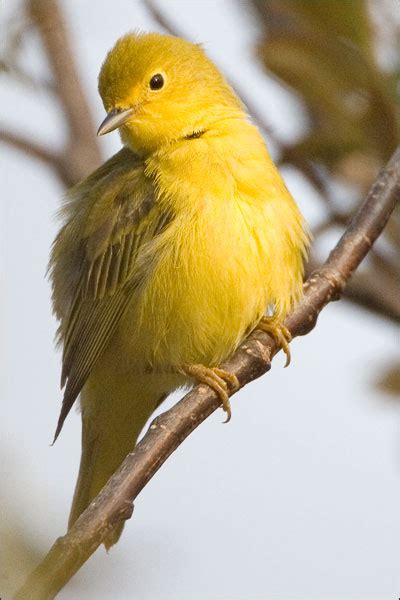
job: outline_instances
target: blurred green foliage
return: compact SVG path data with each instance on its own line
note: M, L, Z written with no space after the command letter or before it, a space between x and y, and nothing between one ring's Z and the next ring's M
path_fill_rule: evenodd
M323 165L330 174L340 176L364 190L370 185L378 169L388 158L400 139L400 107L398 97L400 81L400 72L398 64L387 70L377 63L377 26L372 18L369 3L363 0L252 0L264 25L265 34L259 47L260 57L265 67L296 93L303 103L308 117L308 126L303 136L288 149L288 157L295 154ZM383 8L383 0L378 9Z

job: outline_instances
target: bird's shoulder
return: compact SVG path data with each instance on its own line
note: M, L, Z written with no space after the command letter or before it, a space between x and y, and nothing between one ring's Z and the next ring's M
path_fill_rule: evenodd
M60 213L62 226L53 244L49 266L49 271L53 286L53 296L55 311L59 318L64 317L79 287L81 296L90 296L97 298L112 292L126 279L135 249L143 233L152 230L151 223L158 224L162 217L158 212L152 181L145 175L142 161L129 148L123 148L86 179L75 186L68 192Z
M99 236L99 230L107 231L113 222L121 219L122 215L128 220L138 220L148 209L153 202L153 189L151 181L145 176L143 163L129 148L123 148L84 180L69 190L60 212L60 216L63 223L63 229L73 232L81 238L86 239Z

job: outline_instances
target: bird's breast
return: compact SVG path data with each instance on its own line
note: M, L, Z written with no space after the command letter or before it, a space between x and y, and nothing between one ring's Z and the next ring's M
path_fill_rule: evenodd
M188 363L218 364L232 352L262 315L266 308L268 295L264 247L258 237L263 234L262 212L237 200L219 201L206 199L201 209L195 213L178 215L154 245L153 254L144 283L126 314L119 330L125 345L129 348L128 355L140 355L143 360L156 366L177 366Z
M283 317L301 294L304 250L307 243L301 216L272 161L259 134L252 125L242 120L224 121L227 131L210 133L195 141L184 142L146 162L145 175L153 180L160 208L175 215L168 227L152 242L144 265L143 283L132 301L119 329L119 335L127 352L120 353L131 358L162 367L176 367L186 363L218 364L231 354L266 311L268 305L273 305L279 317Z

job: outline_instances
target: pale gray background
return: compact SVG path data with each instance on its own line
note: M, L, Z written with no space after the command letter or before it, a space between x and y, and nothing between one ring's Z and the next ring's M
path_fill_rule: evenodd
M399 525L400 476L399 407L373 387L381 371L399 350L393 325L342 302L328 307L311 336L293 342L293 362L289 370L282 370L283 358L277 357L272 373L252 384L233 399L233 421L224 427L222 411L210 418L166 464L137 500L134 515L120 542L108 555L101 548L61 594L59 599L224 600L396 599L400 594ZM44 277L51 242L57 229L54 214L63 194L58 182L44 167L3 146L1 150L1 233L3 261L1 265L3 341L1 367L1 506L8 530L15 531L11 515L41 553L48 549L56 537L64 532L79 459L80 419L73 411L56 446L49 447L62 398L59 389L60 356L52 346L56 325L51 313L49 285ZM277 83L267 80L253 60L256 25L244 3L230 1L162 1L162 5L196 41L200 41L229 77L241 82L281 137L292 138L302 127L302 110ZM71 0L64 2L83 77L98 122L105 116L97 92L97 72L106 53L118 36L133 28L158 29L138 0ZM62 139L62 118L44 95L30 94L3 78L0 82L1 119L44 140ZM318 206L312 192L298 174L286 169L283 175L310 223L319 220ZM33 40L26 54L26 62L45 74L45 66L39 45ZM107 157L120 146L117 133L101 139ZM2 23L15 5L11 2L2 5Z

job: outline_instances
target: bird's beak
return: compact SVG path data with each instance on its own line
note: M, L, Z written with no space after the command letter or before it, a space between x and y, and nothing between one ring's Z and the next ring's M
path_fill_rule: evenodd
M122 126L132 115L134 111L134 108L123 109L114 108L108 113L106 117L101 124L97 132L97 135L100 136L108 133Z

